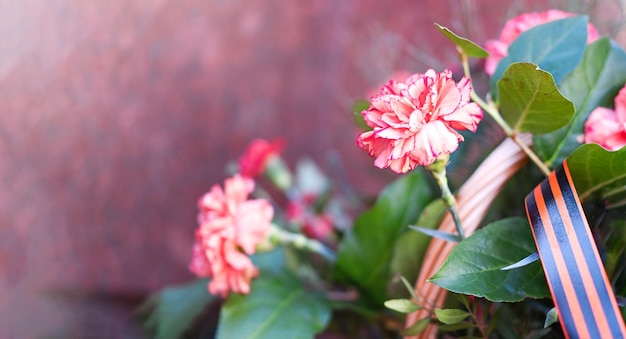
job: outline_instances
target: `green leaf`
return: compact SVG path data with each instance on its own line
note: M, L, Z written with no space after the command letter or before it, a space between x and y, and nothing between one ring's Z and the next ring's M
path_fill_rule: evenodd
M606 201L611 205L620 205L626 202L626 156L626 148L612 152L608 151L596 144L585 144L576 149L567 159L567 163L578 194L581 200L586 200L591 197L600 198Z
M448 28L435 23L438 29L451 41L463 51L466 55L470 57L485 58L489 56L489 53L477 44L465 38L459 36L454 33Z
M602 234L608 234L609 238L603 247L603 258L606 272L612 283L613 289L618 301L618 305L622 306L626 306L626 276L626 272L624 263L626 262L626 220L623 218L626 213L626 208L622 208L610 210L607 214L602 215L602 223L600 227L606 231L598 235L603 238L607 236ZM591 217L590 224L596 224ZM587 212L587 216L592 213Z
M217 339L236 338L312 338L326 327L330 318L331 310L330 304L323 294L305 289L297 279L285 271L280 276L271 273L265 274L262 270L260 276L253 281L249 295L231 294L222 308L220 316L217 335Z
M462 321L471 314L466 311L455 309L447 309L435 308L435 314L438 320L443 323L448 325L452 324L456 324Z
M400 279L405 287L410 296L416 300L418 300L419 299L415 293L415 292L412 285L411 285L405 277L400 275Z
M545 321L544 322L544 328L546 328L550 326L558 321L557 311L558 310L554 307L547 312Z
M399 274L412 282L417 279L421 265L422 260L427 248L431 241L431 237L421 233L408 231L401 235L396 242L393 251L390 270L392 274ZM445 214L446 210L445 204L442 199L435 199L428 204L423 210L417 222L425 228L434 229L439 226ZM398 289L391 285L390 290ZM412 291L412 287L407 287ZM407 295L403 293L400 295Z
M580 145L576 138L584 132L584 124L592 110L599 106L608 107L613 107L614 98L626 81L626 54L620 46L608 38L602 38L589 45L586 50L580 65L571 73L565 77L559 87L564 96L574 103L576 110L571 122L567 125L549 134L534 136L533 141L534 148L538 154L548 165L557 166L575 149Z
M523 33L509 46L508 55L499 62L498 66L491 79L491 88L493 97L498 97L497 81L501 78L505 71L513 62L530 62L536 64L542 69L552 74L554 81L558 84L563 77L574 69L579 62L586 47L587 35L587 16L577 16L554 21L531 28Z
M354 103L353 108L353 115L356 125L366 131L373 129L367 125L361 113L363 110L367 110L370 106L370 102L366 100L359 100Z
M501 270L501 268L514 263L536 251L534 240L528 222L525 218L509 218L492 223L477 231L471 236L460 242L452 251L438 272L429 280L433 283L454 292L484 297L492 301L516 302L526 298L542 298L550 295L542 268L539 262L514 270Z
M418 305L414 302L408 299L393 299L385 301L384 305L388 308L401 313L411 313L418 310L422 308L422 307Z
M181 337L193 322L214 298L209 293L207 287L208 279L200 279L189 283L181 285L166 287L156 294L152 296L141 306L138 312L143 313L151 310L150 314L143 324L145 328L154 333L154 338L161 339L177 338Z
M396 241L402 234L408 230L407 225L414 223L424 207L432 198L433 193L425 177L425 173L419 169L396 180L382 191L373 207L358 217L352 229L345 234L339 246L337 262L334 268L335 277L344 282L354 284L370 302L380 307L387 298L386 287L390 277L390 263Z
M417 335L421 333L425 330L427 326L430 322L430 317L426 317L419 320L415 323L409 327L403 330L400 334L403 336L412 336Z
M559 92L550 73L539 69L533 63L515 63L510 65L498 83L498 87L500 95L500 109L502 116L515 133L520 132L531 132L537 134L551 132L567 124L574 113L574 105Z

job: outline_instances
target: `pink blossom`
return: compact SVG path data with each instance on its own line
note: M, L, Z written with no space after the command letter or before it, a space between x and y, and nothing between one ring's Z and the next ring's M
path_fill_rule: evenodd
M310 206L316 201L309 201L309 197L305 196L301 201L295 200L290 202L287 208L286 215L289 222L299 225L303 234L310 238L323 241L328 239L333 233L334 229L331 216L324 214L318 214L313 211L312 212Z
M565 18L577 15L578 14L553 9L545 12L535 13L527 13L519 15L506 22L501 32L498 40L487 40L485 47L490 55L486 60L484 68L486 73L493 75L500 60L508 55L508 47L520 34L538 25ZM587 42L590 43L598 39L599 35L595 27L590 22L587 27L588 35Z
M463 78L457 83L452 79L450 71L446 70L438 74L430 68L425 74L414 74L403 82L392 81L387 85L383 86L380 94L372 98L370 108L361 112L366 123L373 130L362 133L357 140L357 144L375 158L375 166L382 168L388 167L396 173L404 173L412 170L417 166L426 166L433 163L440 155L454 152L463 138L456 130L468 130L475 132L478 124L484 115L477 103L470 103L471 85L469 79Z
M599 107L593 110L586 121L584 128L584 143L596 143L610 151L620 150L626 143L626 86L619 91L615 99L615 110L609 108Z
M199 276L212 278L208 286L210 293L219 294L225 297L231 292L246 294L250 291L250 281L259 274L258 270L246 254L253 254L257 245L264 239L270 228L273 215L273 207L265 200L247 200L254 187L254 183L251 179L237 175L226 180L224 186L224 190L217 184L199 200L199 213L198 218L199 226L196 232L196 242L193 249L193 256L189 267L192 272Z
M248 147L244 153L239 159L240 173L244 176L252 178L256 177L264 171L268 160L272 157L281 153L284 147L284 142L281 140L268 141L263 139L254 139L248 146Z
M323 241L329 238L333 233L334 227L333 229L332 219L327 215L315 215L305 221L302 226L302 233L306 236L310 238L319 240Z

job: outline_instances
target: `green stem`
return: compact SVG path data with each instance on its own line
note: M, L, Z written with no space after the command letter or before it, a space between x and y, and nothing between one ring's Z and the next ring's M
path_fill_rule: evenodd
M490 115L503 130L507 136L511 136L513 132L511 128L502 117L494 103L490 101L489 103L485 102L480 96L478 96L474 89L474 86L471 86L471 91L470 95L471 99L479 105L486 113ZM462 65L464 72L464 76L469 79L471 84L472 80L471 75L469 67L469 63L467 55L458 47L459 58L460 57Z
M459 240L465 239L460 218L456 209L456 200L449 188L446 173L445 167L449 158L445 157L436 160L433 164L428 166L427 168L432 174L441 190L442 198L452 217L454 222Z
M544 175L548 176L551 172L547 165L536 155L531 148L517 138L517 132L511 129L511 128L502 117L494 102L492 101L486 102L476 94L472 85L470 98L480 106L487 114L491 116L494 120L502 129L507 137L511 138L529 157L541 171ZM464 74L471 82L471 77L467 55L460 49L458 49L459 55L463 66Z
M276 226L272 226L268 237L271 242L276 244L293 246L295 248L306 251L316 253L323 257L331 263L336 261L336 253L317 240L308 238L301 234L289 232L279 228Z
M549 176L551 171L545 163L534 153L530 147L523 142L521 141L517 138L517 134L512 134L514 135L509 136L529 157L541 171L545 176Z

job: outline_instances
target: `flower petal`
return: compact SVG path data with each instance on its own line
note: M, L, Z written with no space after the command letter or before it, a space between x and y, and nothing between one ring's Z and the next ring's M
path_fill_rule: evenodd
M614 100L615 106L616 119L618 123L622 124L622 125L626 123L626 87L625 85L618 93Z
M411 152L411 156L415 159L420 166L426 166L432 164L436 158L442 154L446 153L448 154L454 152L458 147L459 141L463 141L462 136L450 128L446 126L446 124L439 120L436 120L425 125L415 136L416 140L415 149Z
M618 122L617 115L615 111L611 109L602 107L598 107L592 111L585 124L584 143L596 143L610 151L621 149L626 143L626 132L624 129L623 125Z
M273 208L269 202L261 199L247 201L239 207L235 224L235 232L236 242L246 253L251 254L255 253L257 245L264 240L271 227L271 222L274 213Z
M440 118L448 123L449 126L457 130L469 130L475 132L479 123L483 117L483 112L478 104L472 102L461 107L452 113L447 115L441 116Z
M434 104L436 108L434 119L438 116L450 114L454 112L459 106L461 102L461 93L457 87L453 79L445 77L440 78L438 83L437 94Z

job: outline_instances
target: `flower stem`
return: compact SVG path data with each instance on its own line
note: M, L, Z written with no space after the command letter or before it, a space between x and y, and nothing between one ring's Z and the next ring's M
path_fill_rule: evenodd
M432 173L440 188L442 193L442 198L445 202L446 206L450 212L456 227L457 234L460 240L464 239L464 234L462 228L461 222L458 213L456 209L456 201L454 197L449 188L445 172L439 173L433 171Z
M530 148L527 144L518 139L518 134L514 134L509 136L529 157L537 166L545 176L549 176L551 171L548 167Z
M513 132L511 128L502 117L494 103L492 102L487 103L479 96L477 94L474 89L474 86L471 86L470 98L480 106L486 113L490 115L503 130L507 136L511 136ZM468 56L461 50L463 49L457 48L464 72L464 76L470 80L470 84L472 82L470 70L469 65Z
M316 253L323 257L331 263L336 261L336 253L317 240L308 238L301 234L286 231L276 226L272 226L268 237L270 241L276 244L287 245L293 246L295 248L302 250Z
M474 92L474 87L472 86L470 98L480 106L485 112L491 116L494 120L502 129L507 137L511 138L529 157L541 171L544 175L548 176L551 172L547 165L540 159L528 145L524 143L517 138L517 131L515 131L506 123L493 101L486 102ZM465 77L471 80L468 58L466 54L458 47L459 58L460 57L464 72Z
M446 166L449 159L449 155L447 155L439 158L432 164L426 167L432 174L441 190L442 198L452 217L456 227L457 235L460 240L464 239L464 235L459 215L456 209L456 200L449 188L446 173Z

